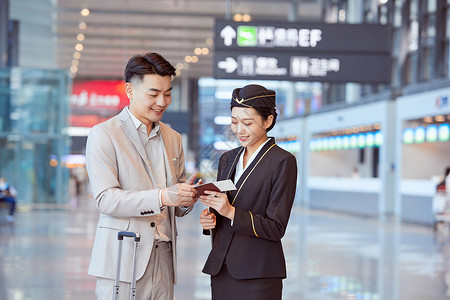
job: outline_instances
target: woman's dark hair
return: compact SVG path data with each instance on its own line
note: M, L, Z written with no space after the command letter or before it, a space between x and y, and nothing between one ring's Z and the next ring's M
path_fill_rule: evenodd
M262 116L264 120L267 120L270 115L273 115L273 120L271 126L266 129L266 132L268 132L275 126L277 115L276 108L257 107L253 107L258 113L258 114Z
M128 62L125 69L125 82L130 82L135 79L142 80L145 74L156 74L162 76L171 76L175 75L176 69L165 59L157 53L148 53L144 55L139 54L132 57Z

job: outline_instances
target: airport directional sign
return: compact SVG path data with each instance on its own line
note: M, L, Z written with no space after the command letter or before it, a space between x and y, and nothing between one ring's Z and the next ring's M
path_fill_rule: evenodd
M392 28L388 25L366 24L353 24L305 23L277 22L264 23L260 22L250 22L246 23L221 20L216 20L215 27L215 48L230 50L255 48L269 50L305 51L324 52L383 53L391 53Z
M338 82L389 83L391 75L391 62L392 32L390 26L382 25L367 25L275 22L266 23L258 22L245 23L216 20L215 35L215 78L236 79L240 78L251 79Z
M316 54L284 53L275 53L255 52L251 53L227 52L225 53L216 53L217 68L215 68L215 78L230 79L243 78L241 79L275 80L308 81L350 82L371 83L388 83L390 78L390 58L385 56L337 54L333 55Z

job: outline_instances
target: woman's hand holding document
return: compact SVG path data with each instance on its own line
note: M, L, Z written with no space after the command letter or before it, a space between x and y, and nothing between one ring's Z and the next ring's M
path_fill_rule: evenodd
M236 188L233 182L229 179L228 180L224 180L215 182L207 183L194 186L194 187L197 191L197 196L199 196L206 195L204 191L226 192L227 191L236 190Z
M232 190L236 190L234 183L230 180L220 181L206 184L194 187L201 193L199 199L202 203L210 208L213 208L216 212L225 217L233 221L235 209L229 202L227 196L224 192ZM206 216L212 217L209 213Z

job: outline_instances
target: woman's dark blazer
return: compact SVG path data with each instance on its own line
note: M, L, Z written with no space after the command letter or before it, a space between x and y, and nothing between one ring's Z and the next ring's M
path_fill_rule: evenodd
M286 266L281 241L287 226L296 191L297 169L296 159L293 155L277 146L272 137L264 146L236 183L237 190L228 194L228 199L235 208L235 217L231 227L231 221L215 212L217 218L216 227L213 233L213 246L202 272L213 275L217 275L225 262L232 278L239 279L268 278L278 277L286 279ZM218 170L218 180L233 179L240 153L245 149L240 147L223 154L220 159Z

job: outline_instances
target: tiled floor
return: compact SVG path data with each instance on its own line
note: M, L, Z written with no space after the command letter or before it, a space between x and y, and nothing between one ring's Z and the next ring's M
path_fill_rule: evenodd
M283 243L288 265L288 277L284 282L284 300L327 300L331 299L394 300L434 300L449 299L450 269L450 238L446 235L435 235L431 228L412 225L400 225L381 223L375 220L314 211L307 211L295 208ZM95 279L87 275L87 271L98 215L89 200L82 200L77 209L69 211L35 211L18 213L14 225L2 223L0 227L0 300L79 300L94 299ZM209 250L210 242L208 237L202 236L198 216L202 208L200 203L192 213L179 221L179 281L175 293L177 300L210 299L208 277L200 272Z

